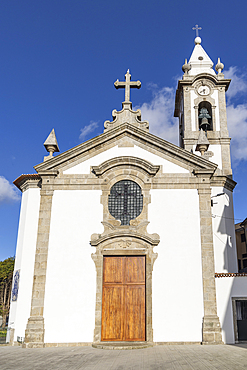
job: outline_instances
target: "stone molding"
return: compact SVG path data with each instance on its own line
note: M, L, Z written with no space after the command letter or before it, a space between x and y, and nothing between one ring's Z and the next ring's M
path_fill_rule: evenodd
M54 170L48 169L50 170L44 170L38 171L38 174L42 177L56 177L58 175L59 171L58 170Z
M13 183L15 186L23 192L31 188L40 188L41 186L41 177L37 174L28 174L26 175L22 175L17 178Z
M90 244L95 247L104 242L110 241L110 240L114 241L116 238L116 240L120 238L130 238L131 240L134 238L139 240L145 243L147 243L153 246L157 246L159 244L160 240L158 234L152 234L148 236L138 232L129 230L125 228L125 230L123 229L121 230L119 226L116 231L110 232L105 235L96 234L92 234ZM128 245L124 246L120 246L122 247L119 249L124 249L128 248ZM106 226L106 223L103 223L104 226Z
M116 167L123 166L131 166L135 167L139 170L141 170L146 173L150 176L155 176L158 171L159 171L160 167L156 165L156 166L149 162L143 159L137 157L127 156L122 156L120 157L116 157L111 159L104 162L98 166L92 166L92 172L96 174L95 175L99 177L103 175L103 173L104 173Z
M118 140L128 137L130 139L135 141L137 145L139 145L147 150L188 169L199 168L215 168L218 166L213 163L171 143L170 143L135 126L127 123L124 123L100 135L65 152L60 154L53 158L34 167L37 172L40 173L47 170L59 170L60 173L65 169L69 168L75 165L75 161L82 161L90 158L106 150L106 147L110 147L117 145Z
M207 177L211 178L213 175L215 171L214 169L196 169L192 172L197 176L202 177Z
M210 144L215 145L221 145L225 144L229 145L231 140L231 138L229 138L229 136L222 137L222 135L220 131L207 131L207 137L209 141L210 139ZM186 130L184 133L184 139L185 144L196 144L199 134L199 129L198 131Z
M112 122L108 120L104 122L104 128L105 128L104 132L105 132L118 126L122 124L123 123L127 123L134 125L143 130L148 131L149 131L149 125L148 121L141 121L141 110L137 108L137 111L133 111L132 108L132 103L130 102L126 102L126 101L122 103L122 110L118 112L115 108L112 112L112 116L113 120Z
M221 186L231 191L233 191L237 183L229 177L227 176L212 176L211 181L211 186Z
M48 191L52 192L56 190L104 190L106 181L114 181L114 175L108 170L104 178L100 176L98 178L94 175L62 175L54 179L53 183L46 183L44 178L41 191L49 192ZM198 184L204 180L196 175L195 171L187 174L169 174L163 173L162 175L161 170L153 177L146 173L145 180L145 186L154 189L198 189ZM214 174L211 178L210 181L211 186L221 186L232 191L237 182L234 181L226 176L219 176ZM122 167L125 174L121 179L127 178L134 181L134 177L129 175L129 169L134 167L130 166ZM116 170L116 175L118 176L120 182L120 176ZM140 186L142 186L142 182L140 182ZM145 175L143 170L143 175Z

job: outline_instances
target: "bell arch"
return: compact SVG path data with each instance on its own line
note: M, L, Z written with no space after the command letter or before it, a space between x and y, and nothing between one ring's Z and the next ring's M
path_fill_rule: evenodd
M199 128L199 129L203 129L205 131L213 131L213 127L212 112L212 105L207 101L202 101L199 103L198 110ZM205 116L207 119L208 124L204 125L202 116Z
M199 117L201 108L205 108L208 110L210 117L211 115L210 122L210 130L208 131L216 131L216 119L215 108L216 110L215 100L210 96L205 97L198 97L194 100L195 118L196 126L196 130L199 131L200 129L200 124Z

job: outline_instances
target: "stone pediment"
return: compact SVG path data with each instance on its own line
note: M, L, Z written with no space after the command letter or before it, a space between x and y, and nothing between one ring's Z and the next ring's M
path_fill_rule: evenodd
M130 147L135 145L142 148L144 150L168 161L178 166L191 172L195 170L203 170L207 169L215 172L217 165L207 160L177 146L146 131L128 123L124 123L107 131L102 134L83 143L46 161L34 166L35 170L39 173L46 171L50 171L54 170L63 171L89 159L95 157L98 153L102 153L111 148L118 145ZM154 163L152 160L152 165L159 165L159 163ZM102 166L104 161L99 162Z

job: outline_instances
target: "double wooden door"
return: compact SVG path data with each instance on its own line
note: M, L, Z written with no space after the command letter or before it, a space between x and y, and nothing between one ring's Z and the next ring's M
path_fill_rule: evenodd
M113 257L104 257L103 266L102 318L102 328L101 341L145 341L145 256L115 256Z

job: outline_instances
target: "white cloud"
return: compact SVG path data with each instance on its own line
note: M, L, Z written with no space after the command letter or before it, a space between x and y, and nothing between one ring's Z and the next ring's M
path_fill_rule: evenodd
M226 94L227 96L228 101L230 104L230 100L238 95L247 91L247 86L246 75L244 74L240 74L237 67L235 66L231 66L228 70L224 71L224 74L225 78L230 79L232 80L229 88Z
M2 203L8 201L14 201L19 200L20 196L14 186L15 185L10 184L8 180L5 177L1 176L0 177L0 203Z
M133 108L136 109L141 109L142 116L142 120L146 120L149 121L150 127L150 132L162 138L177 145L178 141L178 119L173 117L174 110L175 96L175 89L171 87L164 87L160 89L154 84L150 84L149 87L152 91L153 99L148 103L144 103L140 106Z
M90 124L85 126L85 127L80 130L81 132L79 138L79 139L83 141L86 137L86 136L94 131L98 126L99 122L91 121L90 120Z
M236 66L228 68L229 70L224 71L225 78L230 78L231 82L230 86L226 94L227 98L227 118L229 134L232 139L231 142L231 152L233 161L237 164L241 160L247 160L247 100L245 96L247 89L247 77L245 74L241 74ZM241 103L234 104L234 98L238 103L241 99Z
M229 134L232 139L231 142L231 151L232 157L234 161L247 160L247 104L240 104L235 106L232 104L227 106L227 112L228 124Z

